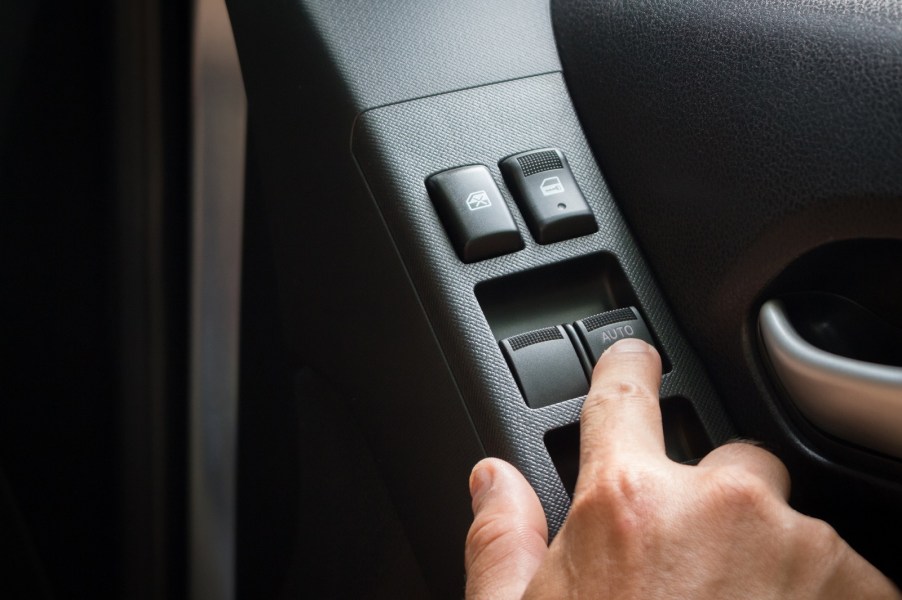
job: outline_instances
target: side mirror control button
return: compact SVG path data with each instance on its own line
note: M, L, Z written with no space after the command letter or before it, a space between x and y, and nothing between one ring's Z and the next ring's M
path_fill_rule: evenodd
M524 245L518 229L504 200L488 168L482 165L470 165L440 172L426 178L426 187L458 256L465 264L521 250Z

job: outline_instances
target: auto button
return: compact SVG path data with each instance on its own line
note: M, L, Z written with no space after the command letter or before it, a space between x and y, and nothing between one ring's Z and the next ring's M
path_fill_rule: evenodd
M587 351L593 364L598 360L603 352L617 341L626 338L637 338L654 345L653 339L642 317L634 307L626 307L604 312L576 321L573 326Z

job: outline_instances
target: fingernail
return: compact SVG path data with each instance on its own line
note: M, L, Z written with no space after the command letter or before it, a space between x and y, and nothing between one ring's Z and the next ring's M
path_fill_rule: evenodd
M487 491L491 488L493 476L492 469L478 464L472 471L469 480L469 484L470 492L474 509L477 507L480 501Z
M618 341L606 350L605 352L616 353L631 353L649 352L649 345L642 340L634 338L625 338L625 339Z

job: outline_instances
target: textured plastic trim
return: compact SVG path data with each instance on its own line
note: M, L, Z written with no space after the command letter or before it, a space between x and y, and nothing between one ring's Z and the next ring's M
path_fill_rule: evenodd
M589 256L615 255L657 338L675 366L662 379L662 397L681 395L691 400L711 440L722 444L734 431L697 360L679 332L613 200L585 140L560 74L552 73L390 105L365 112L357 120L351 147L410 275L487 453L514 462L535 488L546 511L552 535L559 529L569 508L569 498L543 443L545 432L578 421L582 401L577 398L538 409L526 406L473 291L478 284L505 276ZM523 251L470 264L461 264L447 238L423 182L427 175L460 164L487 164L507 201L511 200L496 165L498 160L529 148L560 147L600 226L596 233L545 246L526 238ZM519 229L526 229L521 211L512 210Z
M285 11L300 10L308 14L359 108L363 109L435 94L558 70L560 66L551 25L547 0L483 0L374 2L370 0L302 0L285 4Z

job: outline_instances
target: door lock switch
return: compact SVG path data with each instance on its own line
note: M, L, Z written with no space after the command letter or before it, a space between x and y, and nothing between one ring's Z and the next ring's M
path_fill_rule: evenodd
M563 153L557 148L546 148L517 154L501 161L500 167L506 182L520 206L534 238L541 244L547 244L589 234L598 230L594 216L577 184Z
M458 256L465 264L520 250L524 245L515 222L488 168L482 165L471 165L439 172L425 179L427 189Z
M627 307L604 312L576 321L573 326L577 334L588 353L593 365L606 349L621 339L628 338L637 338L654 345L653 339L643 319L635 307Z
M586 395L588 391L588 381L578 354L563 326L558 325L513 336L500 341L501 348L528 406L532 408L539 408L570 399Z

